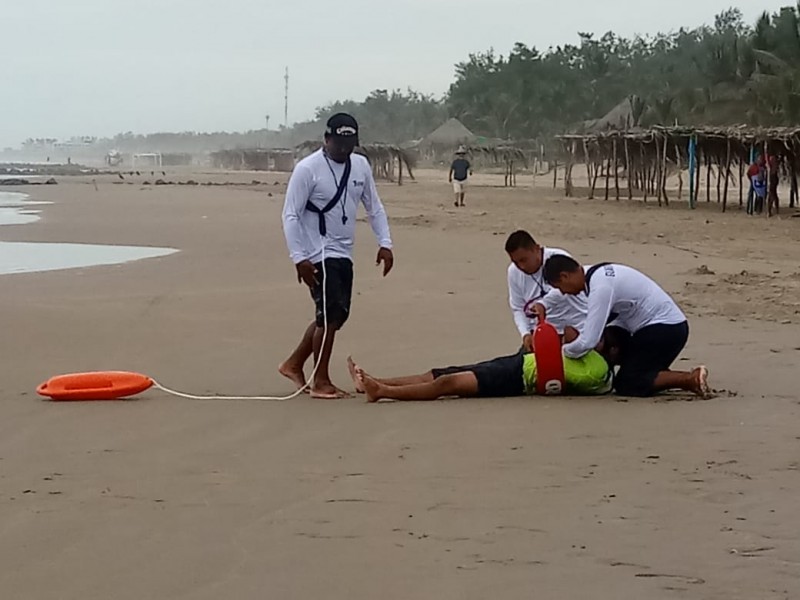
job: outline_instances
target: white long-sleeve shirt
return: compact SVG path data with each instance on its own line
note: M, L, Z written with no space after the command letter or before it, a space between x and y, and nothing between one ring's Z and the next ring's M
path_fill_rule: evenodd
M543 265L536 273L529 275L511 263L508 268L509 302L516 327L522 337L530 333L536 325L536 319L530 315L533 304L540 303L546 307L546 318L561 334L568 325L580 330L585 320L587 312L587 300L585 294L577 296L565 295L545 282L543 274L544 263L552 256L560 254L570 256L568 252L555 248L543 248Z
M642 273L628 266L616 264L609 264L596 270L587 285L589 291L588 298L588 312L583 330L577 339L563 347L564 355L571 358L580 358L595 348L601 339L610 315L614 313L617 317L614 323L633 334L647 326L659 324L679 324L686 321L686 317L671 297L654 281ZM583 267L587 272L589 267Z
M321 261L323 240L319 230L319 215L305 208L308 201L322 210L335 196L346 165L330 160L321 149L298 162L289 180L282 216L284 233L292 262L296 264L306 260L316 263ZM368 220L380 247L392 249L392 242L386 212L378 195L371 168L365 157L354 153L351 157L351 171L345 192L338 203L325 216L327 234L324 240L326 258L343 258L352 259L358 203L364 204Z

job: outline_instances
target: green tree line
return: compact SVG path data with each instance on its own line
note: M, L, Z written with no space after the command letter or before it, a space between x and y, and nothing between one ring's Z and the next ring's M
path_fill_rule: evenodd
M589 33L579 33L579 42L542 50L518 42L507 56L490 51L474 54L455 66L455 78L444 98L439 99L416 92L376 90L362 102L338 102L318 109L318 119L337 110L347 110L359 118L370 140L399 143L424 136L449 116L456 117L477 134L507 139L536 138L578 128L586 121L601 117L627 98L633 98L634 117L638 124L728 124L779 125L800 124L800 3L771 14L765 12L753 25L747 24L738 8L719 13L713 24L645 37L623 38L610 31L599 38Z
M577 43L542 50L518 42L506 56L490 50L472 55L455 66L455 79L441 99L412 90L375 90L362 101L343 100L318 108L315 119L276 131L257 130L240 133L168 133L147 135L121 134L112 139L98 140L97 146L132 151L151 149L178 152L206 151L240 147L287 147L320 137L322 124L332 112L345 111L355 115L363 128L362 141L400 144L423 137L450 117L457 117L477 135L506 139L542 139L567 130L579 130L587 120L598 119L629 98L635 124L782 125L800 124L800 2L771 14L766 12L753 24L746 23L739 9L730 9L718 15L712 24L649 36L626 38L609 32L599 37L579 32Z

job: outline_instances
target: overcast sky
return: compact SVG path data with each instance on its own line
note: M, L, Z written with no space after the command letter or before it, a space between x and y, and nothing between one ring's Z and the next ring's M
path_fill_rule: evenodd
M119 132L242 130L262 128L269 113L271 128L283 123L283 67L290 67L289 123L312 117L315 107L336 99L361 99L374 88L407 88L441 95L452 81L454 64L490 47L504 54L518 41L542 48L577 41L576 31L604 32L610 29L622 35L652 33L713 22L713 15L733 5L741 9L750 23L763 11L790 4L789 0L469 0L131 0L0 0L0 76L0 147L17 144L27 137L64 137L72 135L110 135Z

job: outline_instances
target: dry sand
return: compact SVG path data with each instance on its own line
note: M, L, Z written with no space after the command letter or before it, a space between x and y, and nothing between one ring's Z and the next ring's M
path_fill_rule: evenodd
M301 398L285 403L185 401L151 391L127 403L44 403L32 391L39 382L59 372L104 369L139 370L181 390L235 394L289 393L292 388L275 371L312 315L311 300L297 283L284 246L279 217L286 177L272 174L193 174L196 181L265 181L270 185L233 187L147 187L105 179L29 189L35 199L54 200L37 224L2 227L2 240L110 243L177 247L181 253L124 265L1 277L0 322L4 338L0 381L0 598L50 600L325 598L439 599L620 598L800 598L800 409L797 386L800 351L800 219L751 218L703 204L698 211L601 200L565 199L542 178L535 190L523 179L516 190L494 187L502 177L478 176L469 190L466 209L454 209L444 173L420 172L417 184L381 186L396 241L396 270L384 281L374 266L375 243L366 224L360 224L353 318L337 341L334 376L341 385L348 383L344 358L351 353L374 375L401 374L513 352L519 343L506 302L504 236L516 227L528 228L544 243L567 248L586 261L617 260L646 270L676 296L691 318L692 336L680 365L707 362L720 397L702 403L674 395L649 400L531 398L367 405L362 398L333 402Z

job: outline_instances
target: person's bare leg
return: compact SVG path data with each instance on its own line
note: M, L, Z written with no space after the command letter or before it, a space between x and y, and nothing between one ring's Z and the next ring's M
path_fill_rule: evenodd
M339 328L338 324L329 324L327 330L327 336L325 336L325 343L323 348L324 327L316 327L313 336L313 349L315 360L315 366L318 365L311 387L311 395L313 398L326 399L336 399L349 397L348 393L335 386L330 379L329 370L329 366L336 334Z
M452 396L459 397L473 397L478 395L478 382L473 372L465 372L443 376L430 382L396 386L389 386L374 379L359 369L357 374L365 390L369 402L376 402L382 399L413 401L434 400L444 397Z
M306 385L306 380L304 372L304 365L313 352L313 336L316 329L316 325L313 321L306 330L298 346L288 358L278 366L279 373L290 380L296 385L297 389L303 389Z
M370 377L382 384L393 386L397 386L421 383L429 383L435 380L432 371L421 374L392 378L384 378ZM360 368L352 359L352 357L348 357L347 360L348 369L355 386L356 391L361 394L366 393L358 377L358 372Z
M710 393L710 389L708 385L708 369L704 366L696 367L692 372L672 371L664 371L659 373L656 378L654 383L654 387L656 391L672 389L679 389L691 392L701 397L707 397Z
M459 205L459 199L460 195L457 191L455 194L455 199L454 206L458 207Z
M465 197L465 193L463 192L461 193L460 194L460 206L465 206L464 201Z
M433 373L429 371L430 372L414 375L392 378L380 378L375 380L377 380L385 385L396 387L399 386L403 386L427 383L431 383L435 381Z

